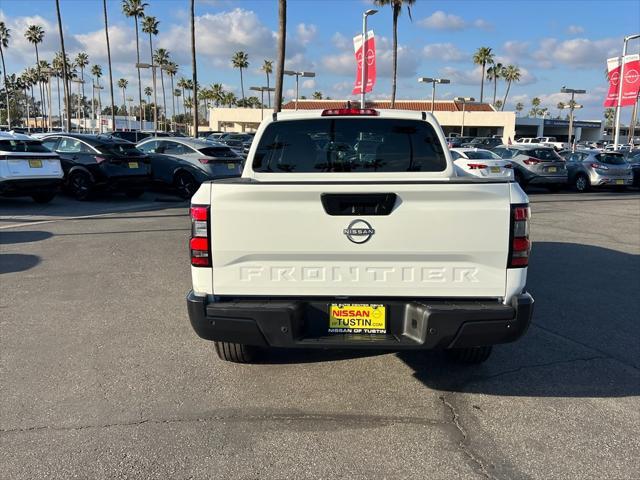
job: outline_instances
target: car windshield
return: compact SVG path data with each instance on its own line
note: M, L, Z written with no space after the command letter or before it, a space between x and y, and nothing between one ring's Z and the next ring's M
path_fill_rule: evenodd
M141 156L145 154L137 148L135 144L123 143L113 143L109 143L101 144L96 147L103 153L110 153L115 155L124 156Z
M598 160L603 163L615 165L621 165L625 163L623 154L609 153L605 153L597 155Z
M239 158L230 148L226 147L205 147L197 149L202 154L213 157L230 158Z
M307 173L332 172L396 172L417 171L430 172L443 171L446 167L446 161L442 147L435 131L431 125L423 121L370 118L323 118L304 120L275 122L270 124L261 137L254 159L253 167L256 172L284 172Z
M465 155L470 159L500 159L500 157L492 152L491 151L483 150L479 150L475 151L469 151L465 152Z
M22 153L26 152L33 153L44 153L49 151L40 141L32 140L24 140L4 139L0 141L0 151L15 153Z

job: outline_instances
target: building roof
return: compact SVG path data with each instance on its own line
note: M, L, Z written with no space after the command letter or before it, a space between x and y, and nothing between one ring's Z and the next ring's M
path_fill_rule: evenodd
M348 100L305 100L298 100L298 110L317 110L346 107ZM417 100L396 100L395 105L395 109L422 111L431 111L431 101ZM452 112L462 111L463 105L461 102L439 100L434 103L434 110ZM466 104L465 110L473 112L492 112L496 110L489 104L483 103L471 102ZM367 101L367 107L382 109L390 109L390 101ZM295 101L291 101L282 106L283 109L295 109ZM354 107L360 104L356 101L350 101Z

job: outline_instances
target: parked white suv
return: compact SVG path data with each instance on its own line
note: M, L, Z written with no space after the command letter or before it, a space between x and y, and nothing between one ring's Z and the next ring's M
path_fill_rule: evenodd
M526 331L532 317L533 299L525 290L530 243L528 198L517 184L503 177L457 177L442 130L432 115L424 112L349 108L275 114L262 122L252 145L241 177L205 182L192 198L190 252L193 290L187 296L189 318L198 336L215 342L216 353L226 361L251 362L257 347L415 349L447 349L455 359L475 364L487 360L493 344L515 341Z
M46 203L52 200L61 186L64 175L58 155L52 152L42 145L41 141L22 134L9 132L0 132L0 195L9 197L30 196L38 203Z

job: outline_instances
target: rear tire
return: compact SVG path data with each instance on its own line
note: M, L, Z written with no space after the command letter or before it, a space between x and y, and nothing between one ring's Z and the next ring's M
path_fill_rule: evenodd
M257 357L257 347L236 343L215 341L214 344L217 355L221 360L237 363L252 363Z
M492 352L492 346L482 346L478 347L456 348L446 351L448 358L456 363L467 364L479 364L485 362L490 356Z
M191 198L195 193L198 189L200 185L196 180L190 173L186 172L180 172L176 174L174 181L174 185L178 191L180 197L187 200Z
M586 175L582 174L578 174L580 175L577 175L574 181L574 187L577 192L583 193L589 191L590 187L590 182Z
M44 204L49 203L56 195L56 191L51 191L53 192L40 192L36 193L31 196L35 203Z
M68 188L72 196L78 200L83 201L89 199L93 187L93 183L88 173L81 171L75 171L70 174L68 180Z

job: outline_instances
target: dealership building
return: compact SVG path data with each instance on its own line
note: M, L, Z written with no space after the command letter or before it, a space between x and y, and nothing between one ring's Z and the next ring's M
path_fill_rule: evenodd
M466 136L490 136L499 135L507 143L521 137L531 137L546 136L555 137L560 141L568 141L569 131L569 120L519 117L513 111L498 111L491 104L474 102L464 103L450 100L437 100L433 106L433 113L447 135L462 133ZM272 109L230 108L211 108L209 112L209 128L214 131L252 132L258 128L262 118L272 114ZM575 139L594 141L608 138L602 121L588 121L576 119L573 125ZM305 100L297 101L297 110L319 110L344 107L348 104L346 100ZM432 107L431 101L417 100L397 100L395 107L398 109L431 112ZM390 108L390 101L367 101L367 107L382 109ZM295 110L296 106L295 102L291 101L282 106L285 111Z

